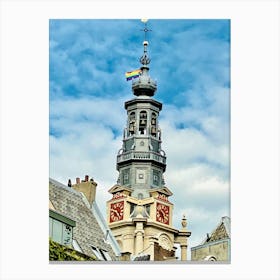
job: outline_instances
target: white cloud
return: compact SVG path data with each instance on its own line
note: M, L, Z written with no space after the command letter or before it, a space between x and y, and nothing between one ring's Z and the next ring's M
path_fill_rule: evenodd
M122 107L123 102L123 98L114 99L108 98L108 99L96 97L89 98L82 98L78 99L74 98L62 99L55 100L50 103L50 116L52 120L51 125L55 127L55 126L59 126L59 129L69 131L73 130L72 128L82 131L84 129L84 125L90 126L94 126L92 129L99 125L104 126L110 126L115 128L121 130L125 122L125 118L126 114ZM67 124L67 126L63 124L59 124L59 121L65 121L74 122L71 124Z
M122 135L118 135L122 128L124 120L123 112L121 112L121 104L120 100L111 101L94 98L95 99L63 100L53 101L51 113L51 132L54 134L50 136L50 172L51 176L60 177L65 183L68 177L73 178L87 174L94 177L98 174L99 178L112 178L109 174L114 174L115 166L115 157L120 145ZM109 108L117 108L117 110L112 110Z
M203 195L208 196L217 196L224 195L229 193L229 186L227 182L223 181L222 181L217 177L212 176L214 177L206 178L202 178L191 186L189 192L194 194L195 195L201 195L203 192Z
M211 135L209 136L205 134L201 131L196 129L191 128L181 129L177 129L163 122L161 126L163 129L165 142L164 146L167 153L169 165L173 168L195 161L205 161L213 164L220 165L228 165L229 159L228 146L223 145L219 145L211 140Z

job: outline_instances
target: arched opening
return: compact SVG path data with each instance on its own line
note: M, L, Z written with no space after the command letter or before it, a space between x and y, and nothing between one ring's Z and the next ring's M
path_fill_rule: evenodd
M209 261L217 261L216 257L212 255L209 255L205 257L204 260Z
M146 111L142 111L140 112L139 125L139 133L142 134L146 134L147 124L147 113Z
M154 113L152 113L151 120L151 135L155 137L156 137L157 133L157 131L156 127L157 123L156 114Z
M136 121L135 112L131 112L129 116L129 131L128 129L129 133L129 136L133 135L134 133L135 135L135 125Z

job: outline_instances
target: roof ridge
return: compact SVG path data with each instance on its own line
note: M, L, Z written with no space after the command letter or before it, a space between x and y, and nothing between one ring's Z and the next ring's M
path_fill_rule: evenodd
M56 180L49 177L49 182L55 186L58 187L62 188L75 194L79 196L81 196L81 193L80 192L76 190L71 187L69 187L57 181Z

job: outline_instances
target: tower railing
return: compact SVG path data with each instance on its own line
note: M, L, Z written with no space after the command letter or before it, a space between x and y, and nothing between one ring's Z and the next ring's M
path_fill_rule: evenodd
M136 160L144 160L142 161L149 160L153 160L163 164L166 164L166 157L158 153L150 151L150 152L129 151L128 151L118 155L117 158L117 163L133 159Z

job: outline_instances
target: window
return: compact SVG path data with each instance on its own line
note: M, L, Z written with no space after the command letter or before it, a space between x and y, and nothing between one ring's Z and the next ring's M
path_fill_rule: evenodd
M135 112L132 112L129 117L129 136L134 134L135 132Z
M127 175L129 174L124 174L124 182L125 184L128 183L129 176Z
M51 218L52 222L52 231L51 236L54 241L60 243L61 245L62 241L62 224L61 222Z
M64 245L71 245L72 243L73 228L69 225L63 223L57 220L50 217L50 230L49 235L53 241L57 242Z
M153 184L157 186L159 186L159 180L160 172L157 170L153 170Z
M209 261L217 261L216 257L212 255L209 255L205 257L204 260Z
M104 250L100 249L100 252L103 258L103 259L109 261L107 260L112 260L108 252Z
M130 214L132 214L136 206L135 204L131 204L130 210Z
M136 169L136 184L142 184L146 182L147 176L146 170L140 169Z
M62 224L62 240L63 244L72 244L72 227L66 224Z
M75 225L75 221L54 211L50 209L49 212L49 235L52 240L59 243L63 245L71 245L72 243L73 232L73 228Z
M74 249L75 250L80 252L83 253L83 252L77 241L74 239L73 240L72 245Z
M102 260L102 257L99 251L96 247L91 246L92 249L95 256L100 260Z
M148 213L149 216L150 214L150 205L146 205L145 207L146 209L147 214Z
M129 169L125 169L124 171L123 169L123 184L125 185L129 184L129 174L130 170Z
M151 122L151 135L155 137L156 137L157 132L156 125L156 114L154 113L152 113Z
M94 254L99 260L103 260L107 261L108 260L112 260L108 252L105 250L97 248L98 247L91 246L92 250L93 250Z

